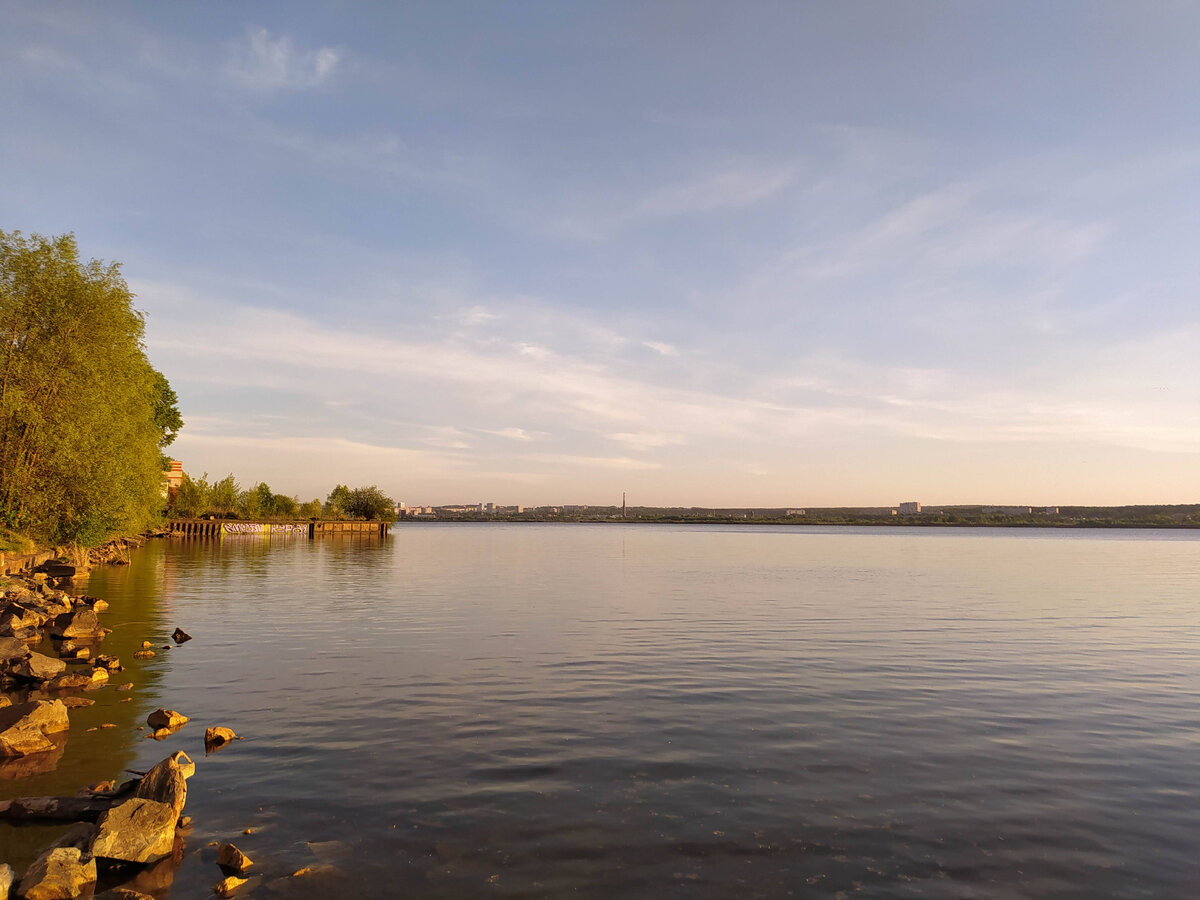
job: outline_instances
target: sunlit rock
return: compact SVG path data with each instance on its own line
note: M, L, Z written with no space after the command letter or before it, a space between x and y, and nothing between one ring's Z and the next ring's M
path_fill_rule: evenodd
M93 856L136 863L149 863L170 855L174 846L175 830L178 815L173 805L135 796L113 807L101 816L96 837L91 848Z
M242 874L253 865L252 860L232 843L223 843L218 848L217 862L219 866L236 874Z
M57 745L49 736L69 730L69 723L66 707L58 700L14 704L0 710L0 757L18 757L55 750Z

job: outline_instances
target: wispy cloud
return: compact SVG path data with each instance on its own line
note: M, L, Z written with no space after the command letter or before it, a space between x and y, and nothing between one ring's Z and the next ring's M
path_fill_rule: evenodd
M244 88L263 93L269 93L284 89L310 88L322 84L333 75L341 59L341 51L332 47L321 47L309 50L298 49L287 34L273 38L266 28L252 28L232 44L224 69L226 76Z

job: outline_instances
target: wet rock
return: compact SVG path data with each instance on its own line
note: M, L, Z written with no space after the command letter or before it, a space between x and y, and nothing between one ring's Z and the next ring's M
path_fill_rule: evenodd
M61 699L60 702L69 709L76 708L83 708L94 705L95 701L91 699L79 697L69 696Z
M204 738L205 746L207 752L212 752L220 748L229 742L240 739L231 728L221 726L214 726L206 729Z
M219 845L218 850L217 862L222 868L239 875L248 870L253 864L251 859L232 843L224 843Z
M15 881L15 871L7 864L0 864L0 900L8 900L11 894L12 886Z
M180 750L153 766L143 777L134 792L135 797L151 800L171 806L177 819L185 805L187 792L186 780L194 771L194 763Z
M59 616L55 618L49 629L50 633L54 636L62 638L73 638L92 637L102 633L102 627L94 610L87 607L82 607Z
M172 805L140 797L135 797L114 806L100 817L96 837L91 846L92 856L137 863L149 863L170 855L173 850L178 813Z
M144 649L133 652L133 658L138 659L147 659L152 658L157 654L152 650Z
M11 668L12 673L20 678L33 681L48 681L66 670L66 662L32 651L29 656Z
M8 707L12 705L12 701L6 696L0 693L0 708Z
M30 649L26 643L16 638L6 636L0 638L0 662L23 659L30 655Z
M0 615L0 634L14 636L19 632L37 631L45 622L48 616L38 610L29 606L18 603L9 605Z
M153 644L151 641L145 640L142 643L141 647L143 650L152 648Z
M213 891L219 896L225 898L232 896L237 890L249 880L247 879L230 875L214 886Z
M59 675L47 682L46 687L51 690L60 690L88 688L106 683L108 679L108 671L101 668L91 668L84 672L70 673Z
M97 878L96 860L85 850L95 832L93 826L81 824L74 827L56 841L39 856L22 877L17 893L27 900L70 900L90 890Z
M55 750L57 745L49 736L69 730L69 722L66 708L59 700L15 704L0 710L0 757L18 757Z
M164 729L175 731L182 727L189 721L188 717L174 710L159 708L147 716L147 725L154 729Z
M102 893L94 895L93 900L156 900L152 895L123 886L107 890Z
M110 672L121 671L120 661L118 657L109 655L98 655L91 662L95 667L102 668Z
M187 633L180 628L177 627L172 634L172 638L176 644L182 644L192 639L192 636Z
M65 751L67 740L67 732L48 735L50 749L18 757L7 758L0 756L0 780L14 780L44 774L55 770Z
M128 691L133 689L133 683L125 683L116 686L115 690L120 691Z

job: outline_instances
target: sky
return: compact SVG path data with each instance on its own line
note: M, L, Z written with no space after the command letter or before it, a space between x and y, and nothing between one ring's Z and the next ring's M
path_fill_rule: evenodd
M268 482L276 492L323 498L336 483L375 484L405 503L619 504L722 506L817 506L964 503L1102 504L1200 502L1200 3L1189 2L616 2L30 3L0 0L0 229L75 236L84 257L119 261L147 321L146 353L177 390L185 426L171 450L190 473Z

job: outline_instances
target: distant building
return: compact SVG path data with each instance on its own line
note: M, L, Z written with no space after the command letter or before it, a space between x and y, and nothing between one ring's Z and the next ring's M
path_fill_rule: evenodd
M1045 514L1054 515L1058 515L1060 511L1059 507L1055 506L1051 507L1045 507L1043 511Z
M168 469L163 473L164 479L164 495L169 501L174 499L182 483L184 474L182 467L182 462L178 460L170 460Z
M921 513L921 503L914 501L909 502L901 502L898 506L897 510L900 515L913 515Z
M793 516L802 516L806 515L806 509L786 509L786 515L790 517Z

